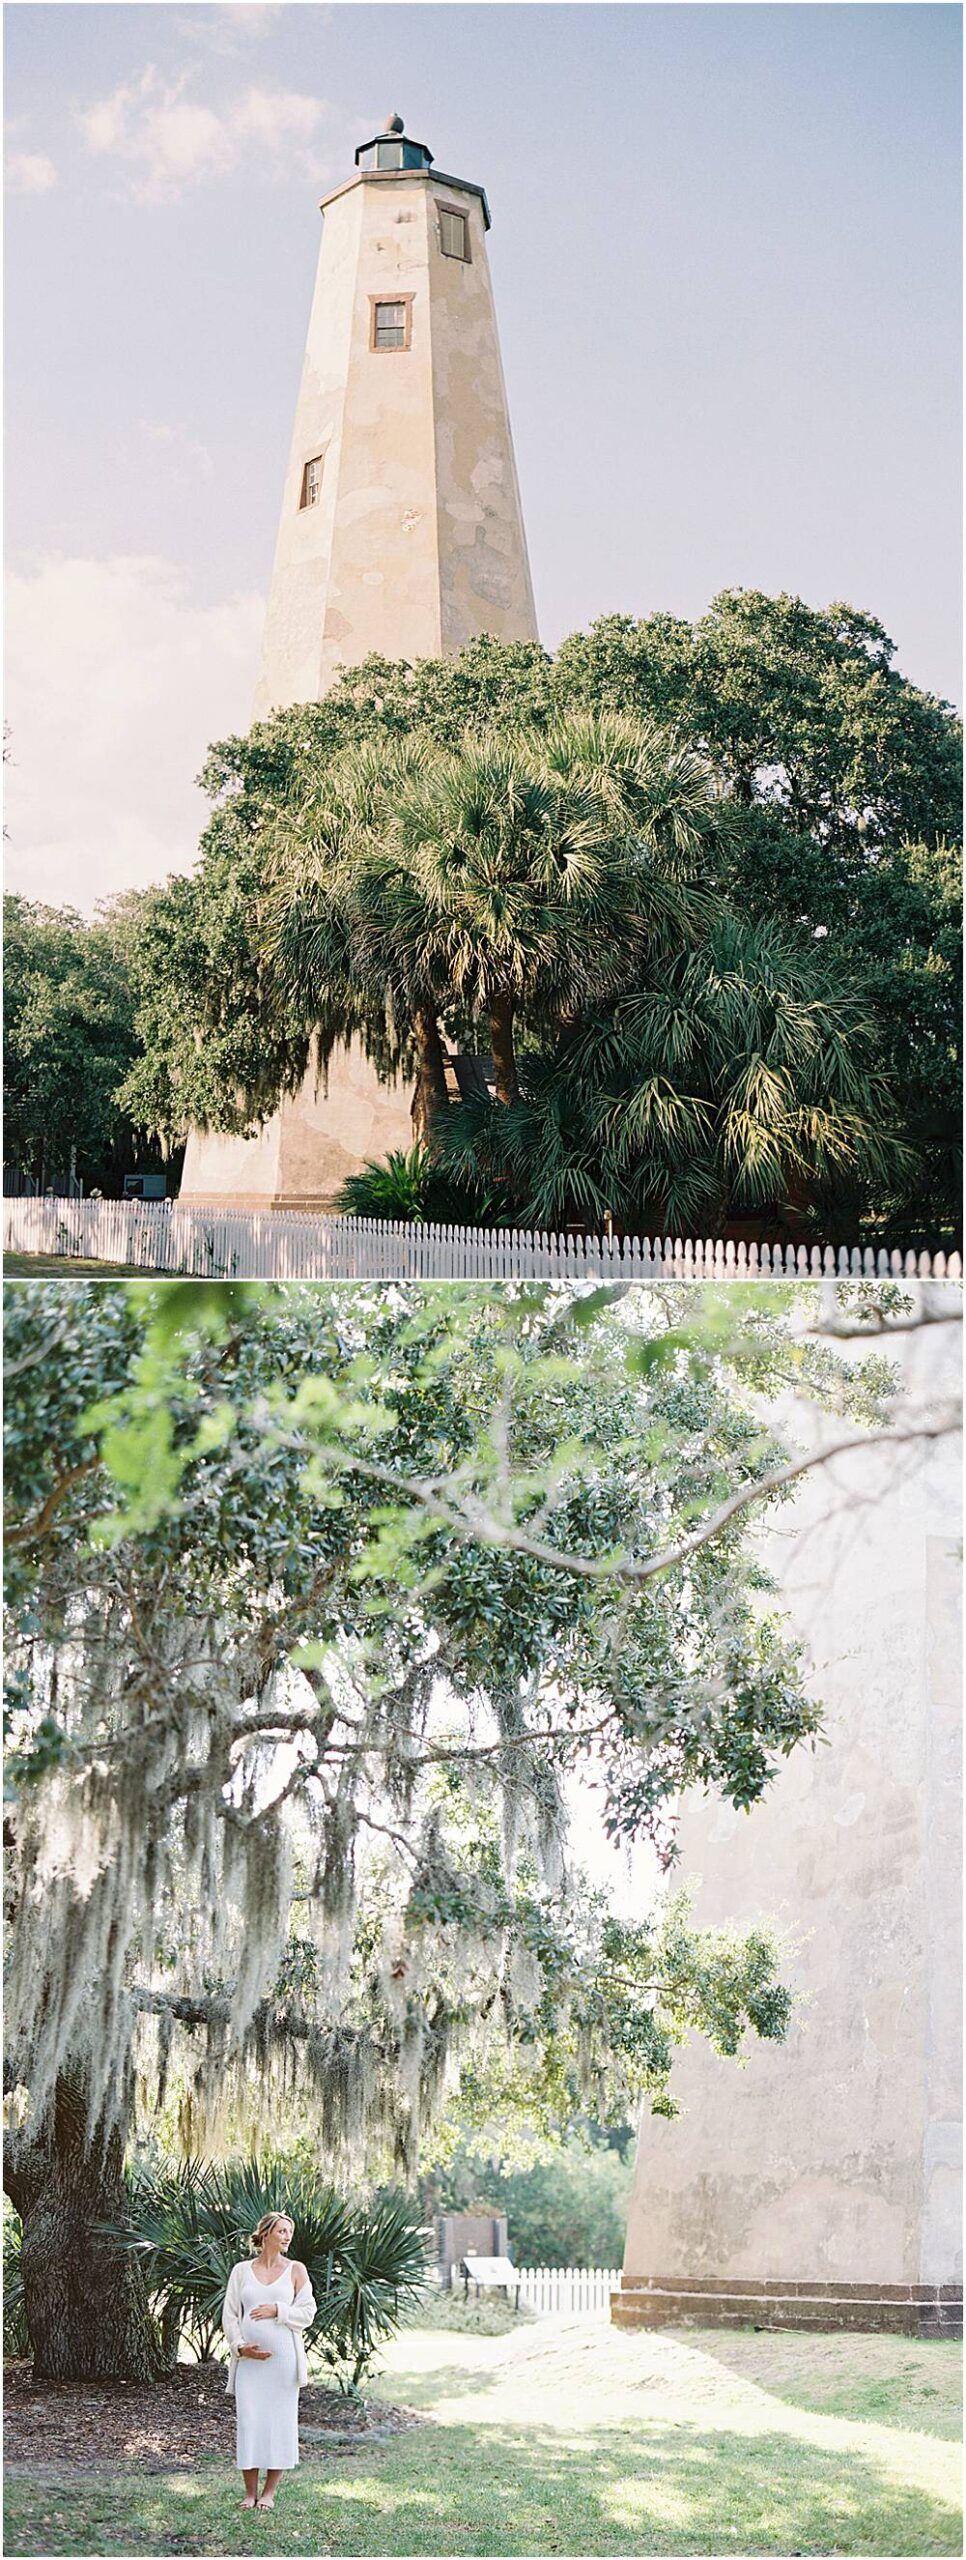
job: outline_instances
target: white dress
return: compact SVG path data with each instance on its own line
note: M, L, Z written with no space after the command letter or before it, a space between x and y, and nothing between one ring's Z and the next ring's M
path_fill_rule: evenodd
M295 2298L292 2268L286 2265L272 2284L263 2284L249 2267L242 2277L243 2314L240 2343L266 2349L269 2361L238 2357L235 2374L237 2445L236 2464L240 2470L273 2469L290 2471L299 2463L298 2416L299 2388L295 2334L291 2328L275 2320L252 2320L250 2315L256 2304L289 2303Z

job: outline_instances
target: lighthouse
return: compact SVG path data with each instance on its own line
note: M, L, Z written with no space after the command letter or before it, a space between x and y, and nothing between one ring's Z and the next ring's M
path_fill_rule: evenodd
M449 656L483 633L507 642L538 637L487 253L490 214L483 185L438 171L431 151L393 113L382 131L356 149L354 174L322 201L323 232L268 599L253 717L322 698L343 671L375 652L391 660ZM229 1205L331 1207L346 1176L364 1162L412 1144L409 1088L379 1082L359 1043L334 1056L324 1086L311 1074L250 1140L193 1132L186 1153L181 1197Z
M714 1797L689 1799L679 1829L683 1871L695 1881L698 1923L732 1929L775 1924L787 1934L782 1967L797 1999L786 2043L750 2045L747 2071L693 2038L675 2063L674 2090L684 2112L672 2124L643 2110L621 2288L611 2302L616 2325L875 2330L937 2337L962 2333L961 1693L959 1467L956 1439L937 1430L912 1466L871 1436L838 1459L830 1482L821 1468L804 1480L792 1512L762 1536L762 1551L794 1628L811 1652L828 1747L795 1750L750 1812ZM890 1344L892 1358L937 1421L957 1396L957 1362L945 1328Z

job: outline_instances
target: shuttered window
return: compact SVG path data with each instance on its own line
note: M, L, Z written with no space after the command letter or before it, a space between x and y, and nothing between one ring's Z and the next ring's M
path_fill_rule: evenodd
M322 456L318 455L307 460L303 470L300 505L303 509L317 504L321 498L323 465Z
M463 213L444 206L439 206L440 243L443 254L464 262L469 262L468 221Z
M411 296L392 300L372 299L371 346L377 350L405 350L410 344L410 322Z

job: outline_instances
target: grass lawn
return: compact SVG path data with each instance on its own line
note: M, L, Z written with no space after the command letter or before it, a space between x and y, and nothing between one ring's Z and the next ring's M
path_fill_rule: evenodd
M547 2319L500 2338L413 2330L398 2337L384 2359L379 2395L425 2412L427 2425L354 2451L324 2455L306 2444L304 2467L284 2483L274 2519L241 2513L227 2422L226 2462L180 2473L70 2471L52 2461L41 2475L7 2474L7 2560L30 2554L166 2554L359 2555L374 2560L400 2555L705 2554L879 2554L893 2560L959 2552L959 2349L947 2341L709 2331L620 2334L601 2323Z

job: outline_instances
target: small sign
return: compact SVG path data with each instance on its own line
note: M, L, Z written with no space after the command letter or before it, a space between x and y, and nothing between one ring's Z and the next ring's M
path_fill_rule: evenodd
M469 2255L462 2260L463 2267L470 2278L478 2284L495 2285L517 2284L519 2280L518 2272L507 2257L488 2257Z

